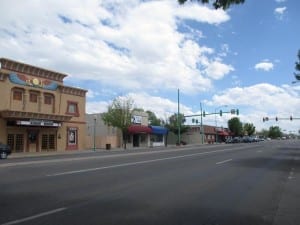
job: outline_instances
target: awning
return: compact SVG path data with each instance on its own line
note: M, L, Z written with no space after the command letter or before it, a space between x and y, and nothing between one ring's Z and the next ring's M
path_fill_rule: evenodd
M225 131L220 131L219 130L218 135L223 136L229 136L229 133Z
M151 133L154 134L159 134L164 135L168 133L168 129L164 127L158 126L148 126L150 127L152 131Z
M128 128L128 132L132 134L141 133L151 133L152 129L147 126L139 125L130 125Z

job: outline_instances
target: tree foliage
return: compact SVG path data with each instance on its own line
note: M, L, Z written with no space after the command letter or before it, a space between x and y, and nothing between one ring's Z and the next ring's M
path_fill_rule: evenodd
M233 136L238 136L242 135L243 131L243 126L238 117L234 117L229 120L228 121L228 127L230 131L235 135Z
M121 130L124 143L125 143L124 148L126 148L126 139L128 132L128 128L131 124L132 115L134 102L131 98L120 97L116 97L113 101L111 105L109 105L106 113L104 113L102 117L105 124L111 126L119 128Z
M212 3L213 1L212 5L213 5L215 9L217 9L221 8L225 10L229 8L231 6L229 5L236 4L240 4L245 2L245 0L215 0L211 1ZM179 3L182 4L186 3L188 1L193 2L197 1L198 2L205 3L209 3L210 1L208 0L178 0Z
M154 112L148 110L148 111L145 112L148 114L149 125L158 126L159 126L163 123L162 122L159 118L158 119Z
M272 138L277 138L282 136L282 134L281 129L277 126L271 126L269 129L269 137Z
M255 129L256 129L254 125L251 123L246 123L243 125L243 129L244 133L248 133L246 134L250 136L253 135L255 133Z
M178 130L180 126L180 134L187 132L188 128L188 126L184 125L185 120L184 116L185 115L180 113L179 116L177 116L178 114L176 113L169 117L168 122L166 125L166 126L168 129L176 134L178 133ZM178 119L179 117L179 124L178 123ZM179 126L178 128L178 124Z
M295 62L295 70L298 72L294 73L296 79L299 80L300 80L300 50L298 50L298 60L299 61Z

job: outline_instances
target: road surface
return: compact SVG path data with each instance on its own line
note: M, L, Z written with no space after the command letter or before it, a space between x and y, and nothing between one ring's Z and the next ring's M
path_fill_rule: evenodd
M87 225L91 224L116 225L199 225L300 225L300 160L300 141L292 140L283 140L244 144L190 146L162 149L151 149L117 152L100 152L72 155L11 159L0 161L0 225L10 225L14 224L27 225Z

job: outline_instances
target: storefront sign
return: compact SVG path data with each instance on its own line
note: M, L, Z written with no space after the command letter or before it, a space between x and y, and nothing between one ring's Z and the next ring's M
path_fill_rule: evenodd
M133 115L132 117L132 121L130 121L134 124L141 124L142 122L142 117L137 115Z
M52 121L46 120L32 120L24 121L18 120L17 123L17 125L30 126L39 126L56 127L60 127L61 125L61 123L56 123Z

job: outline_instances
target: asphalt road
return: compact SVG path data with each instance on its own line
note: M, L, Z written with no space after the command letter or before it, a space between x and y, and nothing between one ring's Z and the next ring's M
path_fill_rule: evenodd
M95 225L125 225L246 225L300 225L300 219L300 141L267 141L258 143L222 145L190 146L155 150L107 152L45 157L10 159L0 161L0 225L10 225L14 224L29 225Z

